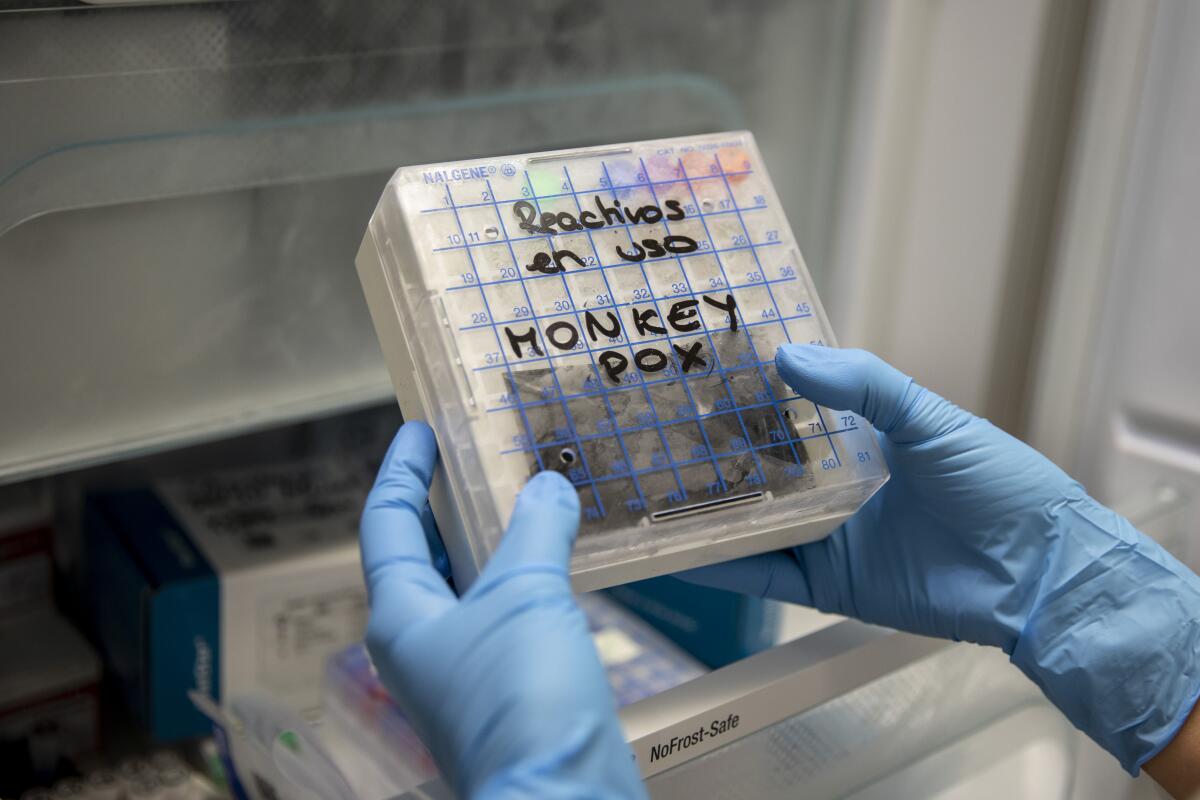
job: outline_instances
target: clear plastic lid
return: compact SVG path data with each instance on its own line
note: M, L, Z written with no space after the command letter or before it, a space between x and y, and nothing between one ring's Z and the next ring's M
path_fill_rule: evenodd
M434 508L458 581L469 582L497 543L521 485L540 469L558 470L578 488L583 519L572 567L581 588L593 588L819 538L866 501L888 476L869 424L854 414L821 408L794 393L775 373L774 351L785 342L833 345L832 334L752 135L739 132L403 168L389 182L359 253L359 271L405 415L430 421L441 446L445 492L434 492Z

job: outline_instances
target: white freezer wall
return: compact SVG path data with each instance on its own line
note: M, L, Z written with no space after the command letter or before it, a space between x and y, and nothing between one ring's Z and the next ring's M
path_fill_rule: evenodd
M1200 337L1200 317L1195 308L1200 292L1200 55L1194 44L1200 36L1200 8L1193 2L1173 1L1141 4L1104 3L1083 89L1078 142L1066 180L1063 220L1053 255L1054 280L1048 298L1030 418L1030 439L1108 504L1158 513L1148 532L1163 539L1194 569L1200 565Z
M826 303L841 344L869 348L953 401L1012 430L1019 430L1031 330L1038 316L1037 297L1049 222L1053 217L1060 156L1073 99L1074 77L1087 16L1085 3L1032 0L1002 3L946 2L870 3L862 25L851 112Z
M842 343L870 348L945 396L1030 441L1078 479L1098 498L1139 519L1141 525L1196 568L1200 558L1200 317L1193 308L1200 294L1200 79L1200 6L1187 2L1030 2L1002 4L944 2L872 5L860 51L826 305ZM1072 798L1130 799L1162 796L1149 778L1129 779L1108 755L1078 734Z

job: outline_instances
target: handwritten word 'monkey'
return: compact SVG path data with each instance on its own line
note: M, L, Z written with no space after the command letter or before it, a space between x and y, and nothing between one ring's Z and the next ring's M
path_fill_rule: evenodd
M736 332L738 324L737 305L731 293L720 296L707 295L672 302L663 319L656 307L631 305L629 311L633 330L640 336L669 336L669 329L679 333L691 333L701 330L702 326L697 309L701 302L728 314L728 331ZM559 320L546 325L541 335L549 347L561 351L585 350L584 335L595 344L603 338L608 341L623 337L622 320L614 310L587 310L582 312L583 334L571 321ZM709 363L700 341L693 341L684 347L671 342L671 349L650 346L633 351L633 362L640 371L653 373L664 370L672 362L668 354L673 350L679 360L681 372L706 369ZM543 358L546 354L539 344L537 330L531 325L516 331L510 325L502 328L508 344L517 359L524 359L529 352ZM615 350L605 350L597 356L598 363L612 383L620 383L622 374L629 368L629 358Z

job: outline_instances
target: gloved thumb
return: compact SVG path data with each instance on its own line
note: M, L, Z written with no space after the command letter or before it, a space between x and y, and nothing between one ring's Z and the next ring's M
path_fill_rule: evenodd
M782 379L801 396L832 409L852 411L863 416L894 443L907 444L928 440L961 426L971 419L971 415L943 398L917 384L914 380L871 353L861 350L808 345L783 345L776 352L776 366Z
M529 569L541 571L560 570L566 575L573 545L579 528L580 508L577 492L567 479L557 472L545 471L534 476L526 485L518 496L506 533L481 575L479 583L484 585L489 577L495 577L514 569Z

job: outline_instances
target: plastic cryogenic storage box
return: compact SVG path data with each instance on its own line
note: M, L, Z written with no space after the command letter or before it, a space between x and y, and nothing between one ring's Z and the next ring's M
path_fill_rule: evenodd
M888 478L871 426L854 414L819 407L791 391L775 373L774 351L786 342L834 345L831 331L751 133L735 132L402 168L391 178L372 218L357 258L358 270L404 416L430 422L442 453L430 498L460 591L470 584L499 541L519 489L539 469L558 470L578 488L583 518L571 568L578 589L593 589L821 538L862 505Z

